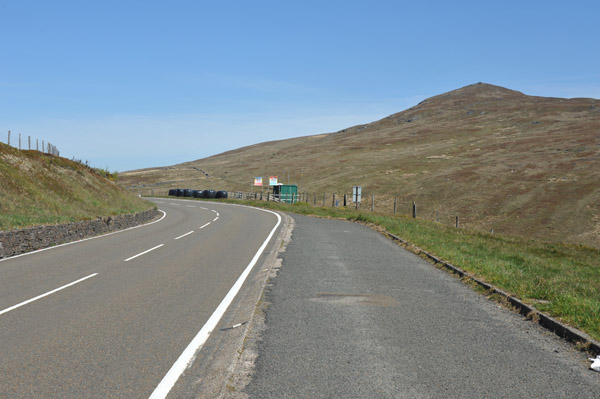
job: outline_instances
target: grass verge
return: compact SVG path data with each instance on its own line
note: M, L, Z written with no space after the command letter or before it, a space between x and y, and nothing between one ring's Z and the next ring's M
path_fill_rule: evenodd
M477 278L491 284L543 312L586 333L596 340L600 340L600 250L579 245L548 243L529 239L488 234L451 227L430 221L403 216L392 217L348 209L314 207L305 203L300 203L292 205L258 201L241 201L248 205L294 213L364 222L380 226L392 233L462 269Z

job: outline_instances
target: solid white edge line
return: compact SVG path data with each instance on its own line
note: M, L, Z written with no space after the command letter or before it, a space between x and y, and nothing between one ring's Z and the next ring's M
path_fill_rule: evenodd
M211 224L211 222L209 222L199 228L200 229L202 229L207 226Z
M161 244L157 246L140 253L129 258L124 260L126 262L148 253L154 250L163 246L165 244Z
M190 364L196 353L208 339L212 331L216 326L235 297L241 288L247 277L259 258L281 222L281 216L274 212L268 210L260 209L276 215L278 220L275 226L272 230L251 261L232 287L222 301L202 328L186 348L150 396L149 399L164 399L168 394L177 381Z
M193 233L195 232L193 230L189 232L180 236L175 238L175 240L177 240Z
M54 246L21 254L13 256L6 258L0 259L0 263L1 262L33 254L61 247L78 243L90 240L104 237L120 233L134 229L146 226L162 221L166 216L166 212L159 209L158 211L163 213L163 216L159 219L155 221L145 224L109 233L102 235L91 237Z
M88 276L55 289L46 293L30 299L8 308L0 311L0 315L7 313L20 307L57 292L64 289L90 278L95 276L99 273L95 273Z

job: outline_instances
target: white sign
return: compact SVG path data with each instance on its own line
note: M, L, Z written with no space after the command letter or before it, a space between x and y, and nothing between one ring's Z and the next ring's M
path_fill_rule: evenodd
M358 203L362 202L361 201L362 187L360 186L354 186L353 189L353 202Z

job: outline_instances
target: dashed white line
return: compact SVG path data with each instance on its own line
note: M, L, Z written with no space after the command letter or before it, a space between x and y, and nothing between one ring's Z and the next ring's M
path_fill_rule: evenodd
M173 203L168 203L171 205L178 206L181 204Z
M20 307L57 292L64 289L90 278L95 276L99 273L95 273L88 276L60 287L48 292L18 304L8 308L0 311L0 315L7 313Z
M125 262L126 262L133 259L143 255L154 250L163 246L165 244L161 244L157 246L143 252L133 256L125 260Z
M191 231L187 233L175 238L175 240L177 240L193 233L195 232L193 231Z
M219 219L218 215L215 219L214 218L212 222L214 222L218 220Z
M202 229L205 227L206 227L212 223L210 222L208 223L207 223L204 225L199 228Z
M196 206L189 205L185 205L187 206L185 207L196 208Z

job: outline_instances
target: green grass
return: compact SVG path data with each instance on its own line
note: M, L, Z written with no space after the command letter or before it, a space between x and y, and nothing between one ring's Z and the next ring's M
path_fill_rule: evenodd
M488 234L452 227L421 219L404 216L393 217L347 209L313 207L305 203L290 205L257 201L243 201L250 205L307 215L336 218L375 224L421 248L431 253L535 307L539 310L587 333L595 340L600 340L600 250L583 246L555 243L547 243L528 239Z
M149 209L154 206L121 188L91 168L70 160L41 153L37 151L20 151L0 143L0 230L10 230L32 226L86 220L113 215L133 213Z

